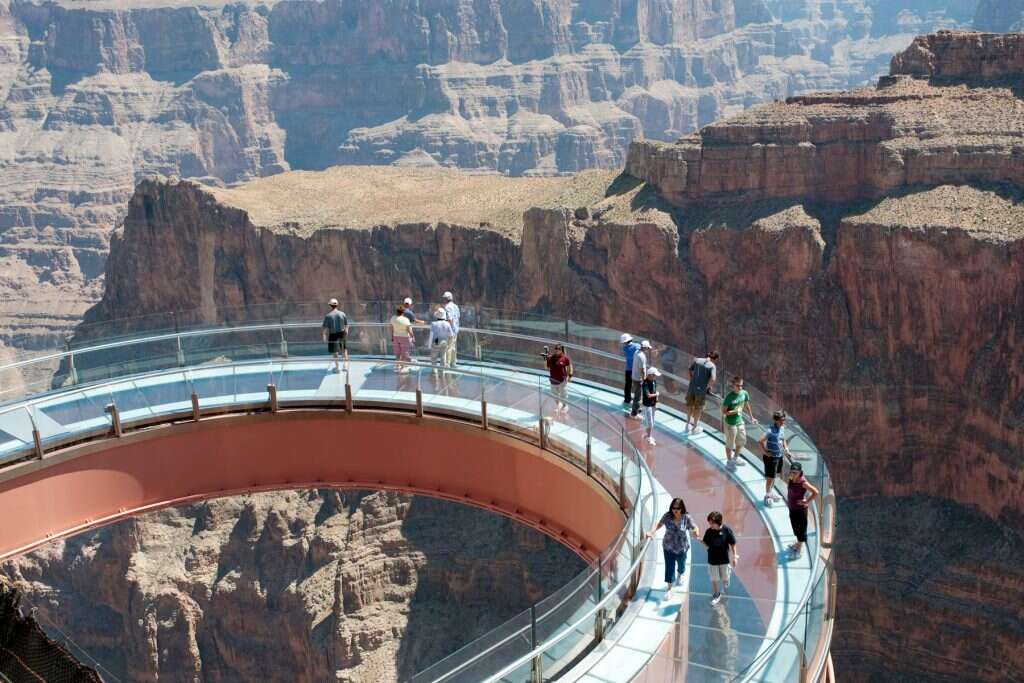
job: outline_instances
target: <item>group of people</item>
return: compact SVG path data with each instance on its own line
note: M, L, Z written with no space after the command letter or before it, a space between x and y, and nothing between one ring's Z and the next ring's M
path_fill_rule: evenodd
M731 567L737 566L736 537L717 510L707 516L709 527L702 536L681 499L676 498L648 536L664 526L666 531L663 543L666 566L666 579L669 589L683 573L689 548L689 534L701 539L707 549L713 592L712 603L717 605L729 584ZM786 477L789 515L796 541L788 549L793 557L799 557L806 539L808 520L808 505L820 492L804 478L801 463L793 461L785 428L787 417L784 411L775 411L772 423L758 440L764 468L765 485L764 506L769 507L782 499L774 492L775 477L782 476L784 459L791 463ZM649 340L636 341L628 332L619 338L625 363L623 401L628 418L644 421L646 443L655 446L654 427L660 395L658 383L662 374L652 363L654 351ZM739 456L747 442L744 411L754 425L758 425L743 378L737 375L730 379L728 393L720 400L725 444L726 467L731 470L745 463ZM429 326L428 347L434 370L457 366L457 348L461 311L450 290L442 294L443 304L434 309ZM685 399L686 413L685 433L693 436L702 432L700 424L707 398L717 383L718 352L710 351L706 356L694 358L688 370L689 380ZM407 372L415 342L413 325L425 323L414 314L412 297L406 297L390 319L393 348L399 373ZM574 368L563 344L558 343L550 352L546 346L542 354L548 371L556 414L568 412L568 386L574 375ZM340 360L348 361L347 339L348 319L333 297L322 325L322 336L334 361L334 372L340 372Z
M453 368L457 366L458 337L461 317L461 310L450 291L445 291L442 296L443 304L437 307L431 317L427 344L429 348L431 363L436 369ZM392 345L396 361L396 372L409 373L408 363L412 362L412 351L416 344L413 325L426 323L415 315L412 297L405 297L403 303L396 307L394 315L390 318ZM321 330L322 340L328 344L328 353L334 358L334 372L341 372L340 361L348 362L347 338L348 334L348 319L345 313L339 309L339 301L332 297L328 303L330 309L324 318Z

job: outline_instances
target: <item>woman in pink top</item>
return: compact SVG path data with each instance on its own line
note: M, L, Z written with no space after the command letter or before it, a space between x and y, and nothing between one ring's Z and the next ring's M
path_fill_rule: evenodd
M808 510L809 503L819 495L818 489L809 483L803 475L802 466L799 462L792 462L788 476L787 501L792 529L797 541L788 547L793 559L800 558L802 547L807 540Z

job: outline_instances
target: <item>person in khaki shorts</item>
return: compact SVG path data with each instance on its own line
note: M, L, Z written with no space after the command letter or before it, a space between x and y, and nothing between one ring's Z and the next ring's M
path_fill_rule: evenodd
M712 594L711 605L717 605L721 601L723 593L727 591L730 584L731 568L735 568L739 557L736 547L736 538L731 529L723 523L723 516L721 512L713 511L706 516L709 525L702 539L703 544L707 547L708 567L712 585Z
M723 416L725 439L726 467L733 470L740 462L738 457L746 442L746 434L745 425L742 413L745 408L753 424L758 424L758 420L753 415L749 394L743 388L743 379L739 375L732 377L730 384L730 391L724 398L721 405L721 411Z

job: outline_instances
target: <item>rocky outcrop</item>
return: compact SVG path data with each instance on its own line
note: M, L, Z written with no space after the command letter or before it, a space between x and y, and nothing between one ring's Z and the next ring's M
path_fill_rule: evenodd
M57 624L110 674L123 681L234 681L239 680L374 681L406 679L569 582L584 564L572 552L530 529L493 514L452 503L395 493L344 492L324 490L238 496L151 513L53 544L4 565L1 570L20 587L44 623Z
M674 143L634 142L626 166L627 172L656 186L671 203L681 206L707 201L763 200L846 201L878 198L916 186L931 186L952 182L1024 184L1024 136L1024 116L1017 93L1024 73L1024 35L1003 35L941 32L918 40L892 60L892 75L882 79L876 88L799 96L716 123ZM966 80L975 84L1000 81L1001 86L967 87Z
M229 184L293 169L320 169L337 163L453 166L516 175L568 172L592 167L621 168L633 138L672 140L748 105L814 89L848 87L873 78L916 32L967 22L955 0L912 0L873 6L868 0L620 0L442 1L267 0L251 3L186 3L65 0L11 0L0 7L0 341L24 349L61 345L64 333L100 295L110 235L138 181L152 173ZM900 21L890 20L888 7L901 5Z
M557 207L557 188L531 209L532 178L476 178L420 169L445 190L430 202L394 192L391 204L416 203L419 225L398 211L379 224L359 213L357 188L408 171L351 168L316 176L288 174L230 190L210 191L189 183L148 182L139 187L112 253L104 300L88 318L96 321L156 307L187 309L260 304L282 297L281 278L291 278L293 299L320 299L336 291L362 298L435 300L438 292L454 288L462 301L545 311L632 331L697 351L709 344L722 351L725 375L736 370L792 408L827 455L841 501L841 611L833 652L840 670L854 681L882 677L1003 681L1023 668L1024 632L1016 613L1024 583L1021 526L1024 521L1024 283L1024 184L1014 155L1022 127L1014 85L954 83L901 76L876 89L799 98L723 121L678 144L635 144L628 169L600 198L578 185L579 202ZM514 230L484 201L478 209L484 225L447 203L465 191L471 205L482 196L507 197L505 214L522 216ZM903 158L902 176L877 175L876 153ZM966 649L949 640L948 632L975 645ZM329 207L318 217L305 208L318 203ZM986 542L947 541L953 534Z

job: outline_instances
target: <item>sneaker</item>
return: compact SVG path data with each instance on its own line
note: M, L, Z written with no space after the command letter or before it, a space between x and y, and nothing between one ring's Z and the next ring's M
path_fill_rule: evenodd
M782 498L774 492L770 494L770 497L773 502L779 502L783 499Z
M656 446L656 440L652 437L648 437L647 439L647 443L652 446Z
M772 505L772 500L771 496L767 495L766 495L763 500L765 506L767 507L771 507Z
M630 406L632 403L632 401L630 400L623 400L622 403L623 406Z
M641 421L643 418L638 414L633 414L631 413L626 416L629 418L637 421Z
M728 460L725 465L728 470L734 470L736 466L736 461L734 460Z
M712 605L718 605L720 602L722 597L721 593L717 592L712 595L710 603Z
M746 462L742 460L741 461L738 457L733 459L733 462L735 466L742 466L746 464Z
M701 426L697 425L698 426L693 427L692 432L694 434L699 434L703 432L703 428Z
M789 548L791 559L795 560L800 558L802 553L802 549L798 549L794 547Z

